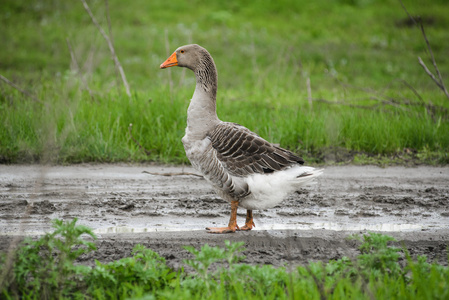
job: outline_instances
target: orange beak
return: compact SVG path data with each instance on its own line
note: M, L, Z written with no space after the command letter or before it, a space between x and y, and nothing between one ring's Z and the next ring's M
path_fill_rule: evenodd
M178 65L177 56L175 51L165 62L160 65L160 69L164 69L169 67L176 66Z

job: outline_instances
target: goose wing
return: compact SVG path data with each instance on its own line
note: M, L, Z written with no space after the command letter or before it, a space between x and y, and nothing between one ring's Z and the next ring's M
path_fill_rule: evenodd
M303 159L297 156L293 153L270 143L241 125L234 123L220 122L208 136L211 141L212 146L216 152L216 156L223 166L231 175L238 176L246 176L257 173L261 174L270 173L281 170L291 165L304 163Z

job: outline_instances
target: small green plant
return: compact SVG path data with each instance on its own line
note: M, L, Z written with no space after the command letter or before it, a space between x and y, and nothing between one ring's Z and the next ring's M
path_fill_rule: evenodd
M95 244L82 238L86 234L92 238L96 238L90 228L82 225L76 225L76 218L71 221L53 220L54 231L45 235L37 240L25 239L19 246L13 257L13 265L8 274L3 273L7 265L6 256L0 256L0 264L2 271L2 277L7 279L0 288L0 295L11 298L54 299L78 296L82 298L88 295L99 299L136 297L152 291L163 289L168 285L176 275L166 264L164 259L155 252L140 245L136 245L132 252L132 257L128 257L105 264L96 261L96 268L75 264L75 260L81 255L97 249Z
M238 253L244 251L243 242L233 243L227 240L225 242L225 248L211 247L207 244L203 245L199 251L192 246L185 246L184 248L195 256L194 259L183 260L185 264L193 268L197 276L203 280L205 289L210 291L212 285L216 286L219 278L220 278L219 274L223 273L224 269L223 264L225 261L228 265L228 270L233 270L235 264L243 260L246 256L238 255ZM213 264L217 264L221 264L221 268L212 273L210 269Z
M29 238L25 239L19 247L13 258L14 266L7 275L2 278L9 278L3 285L3 293L17 296L15 297L26 295L32 298L50 298L68 295L80 285L83 285L83 278L89 272L90 268L82 265L74 265L74 261L81 255L96 249L95 244L82 238L82 235L87 235L94 239L96 238L91 229L82 225L76 225L77 220L76 218L71 221L53 220L54 231L45 235L41 238L35 241Z
M123 295L123 297L135 297L139 294L133 287L139 287L138 292L146 292L164 289L172 280L176 274L165 264L165 259L150 249L139 244L134 247L132 253L132 257L123 258L106 264L96 261L96 266L86 278L86 282L91 283L88 288L88 292L97 297L103 298L115 295Z
M185 246L183 247L195 256L195 259L184 260L185 264L191 267L196 271L198 275L205 279L209 278L209 269L212 264L219 262L223 264L223 262L227 262L229 269L233 268L235 264L245 259L245 256L238 254L246 249L243 248L244 242L231 243L229 240L225 240L225 248L211 247L207 244L203 245L200 250L196 250L193 246Z
M382 275L386 273L394 275L402 275L403 273L402 269L398 262L400 256L399 252L402 250L400 248L388 246L389 242L397 241L393 237L377 233L369 233L369 235L363 235L363 239L359 236L353 236L353 238L362 242L359 248L361 254L358 256L357 261L359 266L363 271L371 273L375 275Z
M193 259L185 260L185 264L193 268L196 272L190 275L182 282L182 286L197 291L206 291L208 296L217 295L224 295L232 299L242 298L263 297L270 295L273 297L284 297L286 294L286 288L289 277L284 268L276 269L270 265L255 266L239 263L245 259L245 255L240 255L240 252L245 251L244 242L238 242L232 243L226 239L224 248L216 247L211 247L207 244L203 246L198 250L190 246L183 247L195 256Z

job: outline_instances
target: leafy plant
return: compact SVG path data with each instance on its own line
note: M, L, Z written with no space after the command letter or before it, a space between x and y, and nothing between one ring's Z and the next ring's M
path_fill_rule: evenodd
M172 280L176 274L165 264L165 259L153 251L139 244L135 246L132 252L132 257L123 258L106 264L96 261L96 266L86 278L86 282L90 282L88 291L97 297L106 297L109 295L122 295L125 297L136 296L136 291L134 287L139 287L138 292L144 292L155 291L160 289L164 289Z
M195 256L194 259L183 260L185 264L191 267L195 270L196 274L204 283L205 288L209 291L213 285L216 286L216 285L221 273L225 270L222 265L225 261L228 265L228 270L233 270L235 264L243 260L245 256L238 255L238 253L244 251L243 242L233 243L227 240L225 242L225 248L211 247L207 244L203 245L199 251L192 246L184 246L184 248ZM218 262L222 266L215 272L211 272L210 267Z
M27 238L21 243L13 259L15 264L6 277L10 279L3 288L3 293L15 295L27 295L33 298L48 298L59 297L65 295L70 295L71 291L83 284L84 276L89 272L90 268L82 265L74 265L74 261L81 255L96 249L95 243L83 239L81 235L87 235L95 239L96 237L90 228L82 225L76 225L77 220L76 218L71 221L53 220L53 225L55 231L46 234L38 240L34 240Z
M369 235L363 235L363 239L358 236L352 236L356 239L362 242L359 248L361 254L356 258L360 268L364 271L373 273L375 275L389 273L393 275L402 275L403 273L398 261L401 249L400 248L388 246L388 242L396 241L393 237L377 233L369 233Z
M276 269L270 265L255 266L239 263L246 258L239 253L244 251L243 242L238 242L232 243L226 239L224 248L216 247L211 247L207 244L203 246L198 250L191 246L185 246L184 248L193 254L195 258L183 261L195 270L195 273L189 276L182 282L182 286L197 291L206 291L208 295L226 295L226 297L233 298L263 297L269 295L275 295L276 297L285 296L287 284L289 277L284 268Z

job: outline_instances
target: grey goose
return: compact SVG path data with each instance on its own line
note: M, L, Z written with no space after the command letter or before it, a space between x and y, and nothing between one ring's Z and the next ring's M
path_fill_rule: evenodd
M322 171L311 167L303 166L304 160L290 151L272 144L246 128L236 123L224 122L219 119L216 112L217 72L213 58L205 48L195 44L181 46L159 67L163 69L174 66L185 67L192 70L196 77L196 87L187 112L187 127L185 131L185 135L182 139L186 154L193 167L201 173L223 199L231 203L231 217L227 227L211 227L205 228L211 233L230 233L239 230L251 230L255 225L253 219L252 210L265 209L274 207L290 194L320 175ZM236 220L238 207L247 208L246 225L239 227Z

